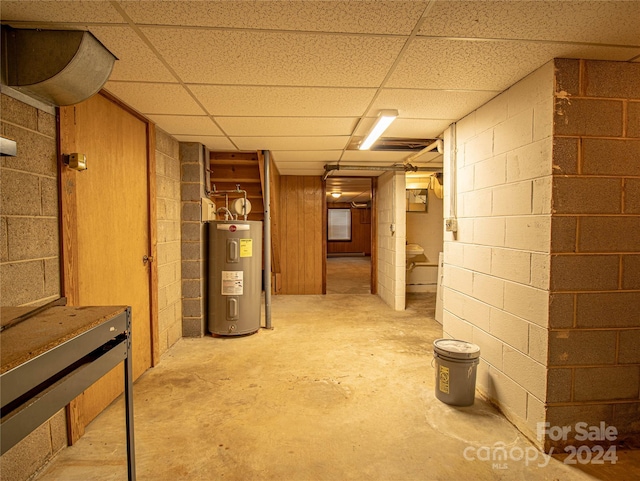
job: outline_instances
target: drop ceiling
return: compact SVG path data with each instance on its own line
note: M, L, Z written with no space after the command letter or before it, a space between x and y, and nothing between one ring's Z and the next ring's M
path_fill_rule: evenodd
M449 126L554 57L564 57L640 62L640 1L275 1L1 1L0 13L1 22L19 28L72 29L90 30L118 59L105 89L156 123L158 127L181 141L198 141L212 150L233 151L270 150L281 175L321 175L325 164L382 166L400 162L410 154L395 152L362 152L347 149L366 133L380 109L398 109L399 117L385 135L397 138L437 138ZM437 165L442 158L436 154L423 157L420 161ZM359 177L367 171L340 173Z

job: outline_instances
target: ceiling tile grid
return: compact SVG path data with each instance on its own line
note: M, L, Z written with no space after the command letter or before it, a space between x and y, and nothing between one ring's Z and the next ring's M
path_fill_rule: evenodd
M380 109L397 109L400 115L384 136L405 139L436 138L447 128L553 58L560 57L640 62L640 1L524 0L333 0L113 1L99 0L25 1L1 0L0 9L2 22L18 28L68 28L90 30L118 59L105 89L149 118L179 141L204 143L209 149L225 151L270 149L281 174L322 175L325 163L387 165L404 161L408 152L350 150L366 133ZM380 171L339 172L343 176L380 175ZM419 158L416 163L442 161L436 152Z

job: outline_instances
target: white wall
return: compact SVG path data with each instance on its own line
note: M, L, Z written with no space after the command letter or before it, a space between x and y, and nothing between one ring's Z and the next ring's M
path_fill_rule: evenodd
M378 253L377 292L384 302L396 310L405 310L405 254L406 232L405 197L405 181L404 172L388 172L378 177L377 202L377 245Z
M457 148L456 166L451 166L450 150L445 157L445 177L449 183L455 181L456 189L445 186L444 216L448 217L453 209L453 200L457 205L458 233L445 232L444 259L444 301L443 326L446 336L475 342L481 349L481 362L478 368L478 388L500 406L507 417L530 437L535 438L536 423L545 419L549 301L549 286L554 70L551 61L457 123L455 143L450 130L445 133L445 144Z

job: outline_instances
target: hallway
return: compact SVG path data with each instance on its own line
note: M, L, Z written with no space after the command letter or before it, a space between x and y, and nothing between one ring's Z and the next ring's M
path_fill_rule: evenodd
M424 305L413 301L405 312L394 312L374 295L334 295L330 296L274 296L272 308L274 329L239 338L182 339L163 356L161 364L145 373L135 385L135 421L138 480L348 480L451 480L532 479L583 480L594 478L553 458L544 469L536 466L547 462L518 431L489 405L477 397L474 407L452 408L435 399L431 355L432 340L441 337L441 326L423 314ZM43 480L126 480L123 403L119 398L89 426L85 436L54 459L36 479ZM585 466L598 472L598 479L639 479L639 453L619 452L618 465ZM499 470L489 461L472 460L480 447L492 447L496 442L537 456L536 461L507 461Z

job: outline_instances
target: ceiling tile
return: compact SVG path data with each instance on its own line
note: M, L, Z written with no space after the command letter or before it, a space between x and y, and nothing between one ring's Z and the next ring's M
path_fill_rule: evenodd
M322 88L247 86L224 86L192 85L188 87L212 115L237 116L259 116L336 117L359 116L363 114L375 93L376 89Z
M325 135L351 135L358 119L353 117L338 118L312 117L308 118L282 117L216 117L215 119L228 135L247 136L302 136Z
M214 123L208 116L188 116L166 115L148 115L148 117L166 132L172 135L180 134L187 135L223 136L224 134Z
M84 1L80 0L60 1L15 1L1 0L1 11L2 21L21 20L32 22L52 23L125 23L124 19L112 6L109 2Z
M393 34L409 34L421 16L428 2L411 0L405 1L374 0L353 2L337 1L295 1L281 0L275 1L249 2L245 0L233 1L167 1L159 2L150 9L144 2L134 1L124 1L120 3L135 22L147 24L182 25L248 29L363 33Z
M181 142L192 142L201 143L206 146L209 150L216 151L237 151L238 149L225 137L204 136L190 135L174 135L175 139Z
M449 119L453 118L460 119L498 94L500 92L482 91L443 91L437 90L383 89L370 110L393 109L398 109L401 116L413 118Z
M612 60L627 60L640 52L640 48L589 46L582 45L515 41L491 41L420 38L413 41L386 85L393 88L450 89L483 90L504 90L512 85L553 58L604 58Z
M585 1L581 0L567 1L548 0L544 1L503 1L487 0L479 1L439 0L430 11L420 30L420 35L462 37L549 40L613 44L622 45L640 45L638 34L638 19L640 19L640 1Z
M344 148L349 138L348 136L326 136L324 137L231 137L231 140L237 145L240 150L332 150Z
M135 109L144 114L166 114L189 115L202 115L203 111L182 86L175 84L163 84L141 83L108 81L104 88Z
M178 82L173 75L131 28L122 26L93 26L89 29L105 47L118 58L111 73L110 80L128 80L158 82Z
M265 32L193 29L157 28L142 28L142 31L185 83L272 85L376 87L380 85L405 42L404 38L394 37Z
M327 162L289 162L291 161L284 162L280 161L276 161L276 165L280 174L285 175L300 175L302 174L294 174L291 172L308 172L302 175L319 175L324 172L324 166Z
M332 150L310 151L283 151L273 150L272 153L273 157L276 162L310 162L317 161L322 163L331 162L337 162L342 154L342 150Z

